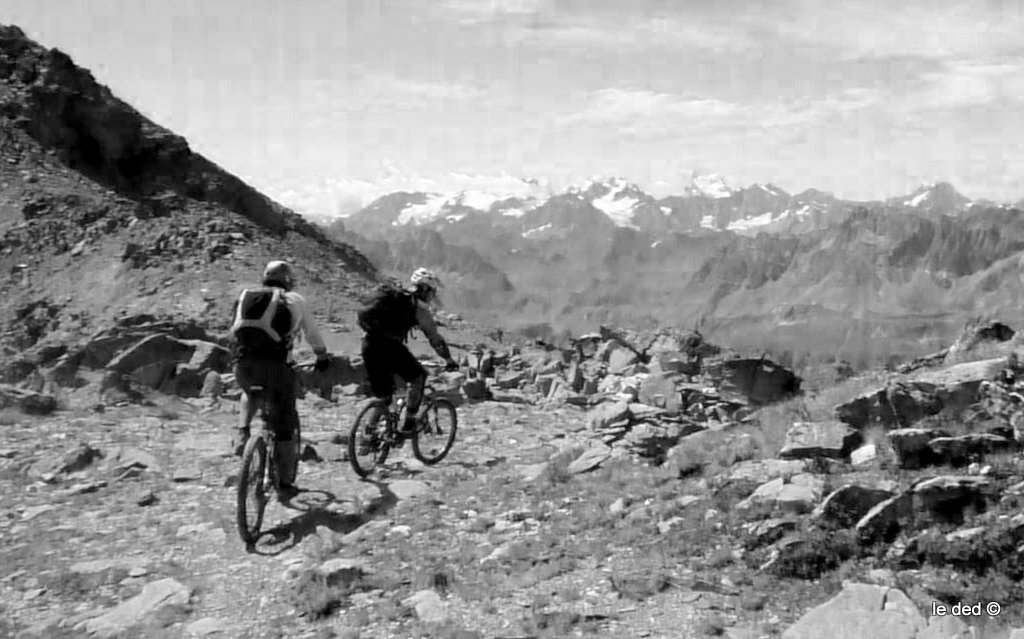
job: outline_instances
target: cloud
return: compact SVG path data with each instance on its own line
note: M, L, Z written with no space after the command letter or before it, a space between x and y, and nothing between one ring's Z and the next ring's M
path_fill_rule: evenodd
M336 115L361 112L368 110L410 110L443 108L454 104L460 105L483 101L486 95L485 89L460 83L446 83L410 78L400 78L391 74L376 73L365 75L353 82L347 83L323 80L314 82L312 95L317 107L316 112Z
M301 213L322 216L347 216L365 207L382 195L399 191L431 193L450 198L463 192L468 202L489 201L511 197L542 199L554 194L559 186L545 179L526 180L504 172L496 174L476 174L453 172L425 175L403 171L393 160L382 160L380 174L374 179L325 178L298 186L264 187L267 194L281 203Z
M856 3L822 3L815 0L801 0L790 20L776 22L775 28L783 37L834 49L849 57L876 57L910 56L933 59L946 59L966 56L981 57L1022 51L1021 34L1024 30L1024 12L1019 3L993 3L971 2L940 4L918 0L896 4L879 0L866 0Z
M545 7L545 0L446 0L439 5L444 12L455 15L458 22L465 25L479 24L508 18L535 15L542 11Z
M523 25L511 31L508 38L514 44L556 49L576 48L597 49L655 49L662 48L711 51L716 53L746 51L758 45L740 23L719 23L694 19L682 19L665 16L612 17L600 16L589 16L585 18L552 18Z
M646 124L680 123L691 120L707 123L711 120L730 119L742 114L744 109L738 105L717 99L689 99L678 96L646 90L607 88L590 93L585 108L581 111L555 115L555 123L562 126L585 125L605 125L636 126Z
M1006 100L1018 102L1024 98L1024 63L1017 60L1011 62L992 63L963 61L950 63L941 71L925 74L918 89L906 97L902 105L906 110L919 111L981 106Z

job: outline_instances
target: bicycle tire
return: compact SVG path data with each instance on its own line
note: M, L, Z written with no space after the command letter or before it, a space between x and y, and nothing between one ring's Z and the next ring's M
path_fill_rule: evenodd
M270 465L270 453L267 440L262 432L251 436L244 449L238 481L236 514L238 530L242 541L249 547L253 546L259 536L265 509L268 499L265 478L271 470ZM249 505L254 506L255 512L250 519ZM250 484L255 489L250 496Z
M354 471L359 477L364 478L371 474L375 468L385 462L389 453L390 447L386 437L379 437L376 449L372 451L370 457L372 463L363 463L359 454L361 435L361 427L370 426L369 418L370 412L376 409L381 411L380 419L387 420L388 403L381 400L373 400L365 405L358 414L349 433L348 442L348 455L350 464Z
M454 443L457 430L457 412L453 403L443 398L433 398L426 400L428 404L424 416L426 423L422 424L415 432L412 438L412 450L415 458L426 465L433 465L438 463L446 457ZM439 452L427 454L421 445L421 435L436 434L445 436L444 443ZM443 413L450 417L450 421L447 426L447 432L443 432L443 428L439 421L439 416Z

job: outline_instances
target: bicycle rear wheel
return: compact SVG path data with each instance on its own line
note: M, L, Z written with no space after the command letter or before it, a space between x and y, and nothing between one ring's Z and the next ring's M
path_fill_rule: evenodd
M241 539L248 546L254 545L259 535L265 508L268 500L267 494L269 450L267 439L262 432L251 436L243 452L237 492L237 525Z
M420 424L412 438L412 448L414 456L425 465L433 465L445 458L454 443L457 429L457 415L455 407L449 400L440 398L426 400L428 404Z
M386 461L390 448L386 435L386 417L388 405L385 401L375 400L368 403L359 413L349 434L348 441L348 448L350 464L357 475L364 478L370 474L379 465Z

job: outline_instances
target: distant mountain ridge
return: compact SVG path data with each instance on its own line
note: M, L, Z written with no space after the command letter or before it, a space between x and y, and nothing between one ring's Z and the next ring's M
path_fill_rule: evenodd
M520 233L540 233L539 226L523 227L524 215L543 206L573 201L573 208L583 201L602 213L616 226L652 233L678 232L691 233L702 229L752 235L762 232L781 233L799 233L826 225L859 207L881 206L940 215L961 214L972 206L999 206L991 202L970 200L946 182L925 185L905 196L872 201L843 200L823 191L809 189L794 195L772 184L753 184L745 188L731 188L718 174L694 175L690 185L683 187L680 194L655 197L621 176L593 181L548 196L523 188L524 193L486 193L479 191L462 191L450 194L400 191L384 195L345 219L349 229L375 233L386 227L413 225L437 228L457 223L471 216L490 215L495 226L504 227L520 226Z
M718 175L699 176L679 195L656 198L623 177L592 181L546 197L492 197L486 209L467 206L467 198L415 193L391 193L334 226L348 234L340 237L360 247L360 237L391 247L376 266L388 270L418 262L438 269L456 283L448 294L481 301L475 311L495 313L521 325L542 322L584 331L603 323L649 326L701 324L722 343L772 344L777 348L831 352L856 359L866 351L876 358L920 354L948 339L970 315L1000 308L1017 315L1024 310L1024 296L1006 295L1007 287L1013 289L1024 262L1024 221L1016 208L966 198L948 183L927 184L905 196L870 202L847 201L813 188L794 195L772 184L755 184L743 189L730 188ZM475 255L472 262L487 266L464 271L436 257L447 252ZM434 235L432 253L412 251L415 236ZM510 286L496 289L492 273L504 273Z

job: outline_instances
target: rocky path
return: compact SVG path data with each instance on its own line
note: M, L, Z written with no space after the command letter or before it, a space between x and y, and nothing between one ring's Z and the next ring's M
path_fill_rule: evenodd
M556 449L585 425L582 413L572 409L537 413L522 406L487 403L462 407L460 435L451 456L435 469L414 462L408 447L396 453L374 483L357 481L334 440L354 414L355 400L338 405L306 399L300 405L308 443L324 461L306 461L300 467L300 485L306 490L287 506L274 503L268 508L265 528L272 531L248 554L235 530L233 477L238 462L227 454L234 407L229 402L212 409L182 402L163 408L123 407L98 413L75 410L41 419L7 415L3 427L0 563L7 567L0 583L5 633L14 636L227 636L231 637L402 636L404 624L417 623L416 603L407 597L425 591L415 551L418 539L445 540L439 556L451 551L499 557L512 541L541 533L538 508L524 493L519 504L491 502L482 485L492 481L512 486L493 495L506 501ZM475 603L459 596L459 569L439 567L456 590L444 601L443 626L490 636L523 636L520 619L526 611L548 625L590 623L592 636L614 636L620 624L647 624L649 636L675 635L676 619L661 605L657 616L623 602L606 577L610 567L580 552L571 569L530 576L520 588L493 587L493 599L478 593ZM302 616L293 581L311 568L346 555L370 572L389 575L381 587L368 589L352 608L317 622ZM569 593L574 605L544 616L540 584ZM397 599L390 594L401 593L389 618L381 617L379 600ZM392 542L407 536L406 551ZM392 565L396 546L404 556ZM387 539L388 551L373 548Z
M808 560L831 556L825 547L809 553L813 537L771 548L780 534L808 525L788 511L802 512L822 499L825 481L837 487L857 478L827 474L776 486L783 492L768 494L776 474L808 468L804 461L763 460L720 469L734 477L754 472L759 490L735 495L712 487L720 473L683 474L687 460L674 458L657 470L635 460L626 447L605 447L582 409L485 402L461 406L459 436L449 457L434 468L417 463L406 445L369 481L357 481L339 445L359 402L344 396L336 405L310 396L300 402L306 446L298 483L305 490L288 504L270 504L259 545L247 553L235 529L235 477L239 461L227 453L235 403L168 399L160 406L92 409L87 398L71 397L73 409L35 418L0 410L0 566L0 637L341 637L345 638L428 637L459 639L550 637L812 637L838 622L852 632L867 618L901 627L900 639L1004 638L1004 634L970 634L957 619L925 620L927 594L914 591L914 603L879 617L869 606L903 597L898 585L956 579L955 573L879 570L870 562L802 578L779 578L763 567L804 551ZM686 439L688 451L716 456L715 442L738 451L745 436L711 432ZM758 515L755 498L778 501L770 519ZM828 608L800 617L842 590ZM846 578L868 583L848 591Z

